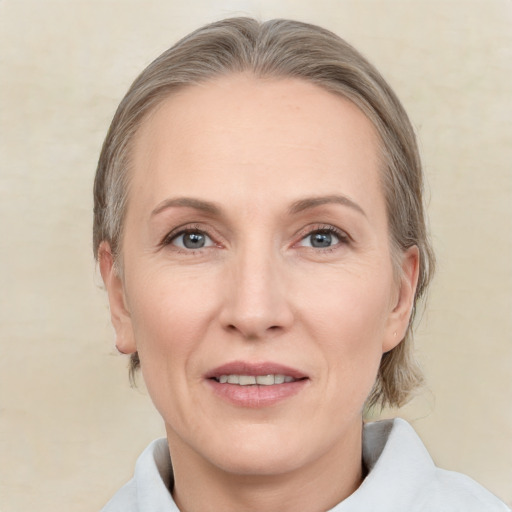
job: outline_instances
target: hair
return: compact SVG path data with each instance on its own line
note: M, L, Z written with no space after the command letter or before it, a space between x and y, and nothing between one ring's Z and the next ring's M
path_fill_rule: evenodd
M371 121L379 136L382 171L381 179L386 201L392 258L395 271L399 271L400 255L410 247L417 246L419 253L419 275L413 309L405 337L396 347L383 355L375 384L367 400L367 406L399 406L404 404L423 380L422 373L414 357L412 327L418 301L425 293L434 270L435 260L427 232L423 201L423 176L415 134L407 115L398 98L377 70L354 48L332 32L314 25L295 21L278 19L261 23L251 18L230 18L207 25L186 36L151 63L136 79L121 102L114 116L101 151L94 184L94 219L93 234L94 254L97 260L101 241L109 242L117 271L122 267L121 248L130 174L130 152L134 136L148 114L174 91L180 88L209 81L227 74L247 72L258 78L299 78L352 101ZM138 354L133 353L130 362L130 376L133 383L135 371L140 365Z

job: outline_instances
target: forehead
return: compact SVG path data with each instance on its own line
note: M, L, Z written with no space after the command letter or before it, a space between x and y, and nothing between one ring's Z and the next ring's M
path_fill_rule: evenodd
M132 189L137 188L139 198L155 204L167 195L190 195L192 186L196 195L222 194L226 197L239 194L242 190L251 191L251 197L260 196L270 203L269 190L278 191L281 199L290 201L308 189L310 194L355 193L362 188L380 194L378 140L374 126L352 102L313 84L299 79L261 79L245 74L227 76L198 85L188 86L170 95L145 119L134 140L132 159Z

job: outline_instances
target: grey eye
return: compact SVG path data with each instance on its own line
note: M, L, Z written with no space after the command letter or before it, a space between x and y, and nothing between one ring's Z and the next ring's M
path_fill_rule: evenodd
M181 248L188 249L199 249L210 246L214 245L213 241L204 233L200 231L191 231L189 232L184 232L175 237L172 243L177 246Z
M328 247L332 245L332 237L331 233L324 233L318 232L311 235L310 234L311 246L314 247L320 247L318 248Z
M301 246L317 248L327 248L337 244L340 242L340 237L334 233L326 230L319 230L311 233L302 239L300 244Z
M194 249L201 248L205 245L205 236L200 233L188 233L183 235L183 243L186 248Z

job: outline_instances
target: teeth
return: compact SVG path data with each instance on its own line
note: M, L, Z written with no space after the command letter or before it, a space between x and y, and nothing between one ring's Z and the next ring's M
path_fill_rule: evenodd
M270 385L287 383L295 381L293 377L280 374L273 374L256 376L242 375L231 374L229 375L220 375L217 380L222 384L228 383L231 384L235 384L243 386L260 385L268 386Z
M239 384L243 386L248 385L252 385L256 384L256 377L254 376L250 376L243 375L239 376Z
M256 383L260 385L271 385L275 384L275 376L273 375L266 375L264 376L257 376L256 379Z

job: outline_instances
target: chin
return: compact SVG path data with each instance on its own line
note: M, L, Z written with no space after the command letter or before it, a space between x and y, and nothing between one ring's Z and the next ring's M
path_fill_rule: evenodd
M267 476L289 473L311 462L308 454L323 451L317 440L310 439L295 426L294 432L276 430L276 426L262 425L252 425L243 432L241 428L237 433L229 433L224 439L218 439L208 447L209 454L208 459L216 466L229 473L242 475ZM304 446L308 446L311 450L304 450Z
M288 450L271 451L258 445L254 445L235 453L230 453L228 457L224 456L218 458L215 465L224 471L231 474L244 475L259 476L263 477L290 473L298 469L304 465L307 460L300 460L299 456L300 452L296 449L291 454Z

